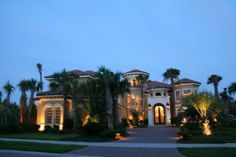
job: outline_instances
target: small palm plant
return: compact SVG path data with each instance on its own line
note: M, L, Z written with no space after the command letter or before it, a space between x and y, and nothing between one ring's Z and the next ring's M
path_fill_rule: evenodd
M211 135L212 133L211 131L209 122L208 117L208 113L210 113L210 108L213 103L213 100L211 96L207 93L201 93L199 94L191 95L187 97L183 98L183 105L187 107L189 106L193 106L193 108L197 111L201 118L201 121L203 129L203 134L207 136Z

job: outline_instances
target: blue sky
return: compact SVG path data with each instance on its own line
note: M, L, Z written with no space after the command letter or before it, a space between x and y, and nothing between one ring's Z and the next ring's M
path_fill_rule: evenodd
M135 68L147 71L151 74L151 80L163 81L162 74L167 68L173 67L181 70L181 77L187 77L202 82L201 90L213 90L212 86L206 84L208 76L212 74L216 74L220 75L224 78L220 84L220 90L227 86L232 82L236 82L236 75L235 71L236 63L236 0L183 0L179 1L173 0L165 0L161 1L155 0L126 0L112 1L108 0L92 1L85 1L71 0L67 1L53 0L28 1L24 0L0 0L0 69L1 73L0 86L1 92L4 84L9 80L15 86L21 79L38 78L36 63L43 63L43 74L46 75L60 71L64 68L68 70L78 69L85 70L96 70L98 66L104 65L115 71L125 72ZM20 93L17 89L13 95L13 101L19 102Z

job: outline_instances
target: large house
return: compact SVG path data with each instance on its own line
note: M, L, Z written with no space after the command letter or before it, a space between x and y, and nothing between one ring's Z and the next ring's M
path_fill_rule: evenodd
M130 92L123 95L119 97L119 105L118 118L120 122L123 118L132 120L132 116L131 112L134 110L141 112L139 119L148 119L148 126L161 125L170 125L171 116L170 111L170 98L171 92L175 92L175 97L176 115L181 111L181 98L191 94L197 93L201 83L190 79L185 78L178 80L174 83L175 90L171 91L170 85L162 82L154 81L149 81L145 84L142 87L137 79L137 76L142 75L150 76L151 75L147 72L135 69L123 74L123 77L127 79L130 84ZM61 130L63 127L63 96L61 91L45 91L47 92L38 93L37 96L38 103L37 120L37 124L40 125L40 131L44 131L45 126L49 126L53 127L58 125ZM95 72L91 71L85 71L75 70L73 71L68 71L69 74L72 73L78 76L79 81L84 82L95 78ZM72 101L70 97L68 97L67 102L67 110L71 119L73 116L73 105ZM44 77L49 81L51 81L53 76L52 75ZM82 97L79 99L87 99L86 97Z

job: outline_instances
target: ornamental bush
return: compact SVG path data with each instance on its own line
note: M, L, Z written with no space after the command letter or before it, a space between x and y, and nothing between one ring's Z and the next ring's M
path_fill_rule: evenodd
M13 104L0 104L0 132L3 133L12 133L17 131L18 129L19 123L20 125L19 114L19 109L17 105Z

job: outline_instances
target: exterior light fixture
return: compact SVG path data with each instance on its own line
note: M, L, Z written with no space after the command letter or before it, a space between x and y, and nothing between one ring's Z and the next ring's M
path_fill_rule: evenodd
M148 105L148 109L150 112L151 108L151 104Z
M167 110L168 109L170 109L170 104L168 102L166 105Z

